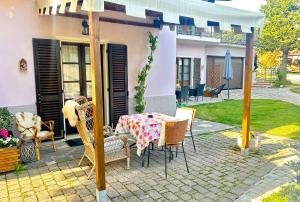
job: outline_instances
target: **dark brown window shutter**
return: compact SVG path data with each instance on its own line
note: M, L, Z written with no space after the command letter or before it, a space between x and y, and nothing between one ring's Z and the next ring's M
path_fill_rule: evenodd
M198 84L200 84L201 78L201 58L194 58L194 73L193 80L194 88L197 88Z
M41 39L33 39L34 60L35 68L37 106L38 115L41 116L43 121L51 120L55 121L55 138L62 138L63 136L62 127L63 129L62 118L62 98L61 75L60 45L59 41L55 40Z
M110 122L116 125L120 116L128 114L128 78L127 55L127 45L112 44L108 44L108 56L109 76L110 108Z

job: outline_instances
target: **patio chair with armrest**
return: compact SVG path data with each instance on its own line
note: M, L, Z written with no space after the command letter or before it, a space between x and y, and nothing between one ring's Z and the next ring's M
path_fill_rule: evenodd
M163 122L162 125L162 131L164 131L164 141L165 165L165 176L167 179L167 151L168 149L170 155L170 159L171 159L172 153L171 148L177 148L181 143L182 148L182 152L184 156L187 171L189 174L189 170L186 158L186 156L184 148L184 143L185 133L187 129L188 121L189 120L182 120L180 121L171 121ZM150 157L150 146L148 146L148 162L147 166L149 167ZM158 144L158 141L156 141L155 144Z
M210 92L213 96L214 97L218 97L218 95L220 95L222 100L223 100L222 93L221 95L222 90L224 90L226 84L222 84L222 85L210 91Z
M36 159L40 161L40 146L42 142L42 141L51 140L52 142L52 146L55 153L56 150L54 142L54 121L45 121L43 122L40 116L33 114L29 112L19 112L15 114L16 120L16 126L21 135L21 139L24 141L32 140L34 143L36 147ZM46 128L44 129L46 130L42 130L42 127Z
M88 176L89 179L95 168L95 155L94 144L93 121L93 102L87 102L83 104L76 107L76 110L79 117L79 120L76 127L81 137L84 147L84 152L79 163L80 166L85 157L89 159L93 166ZM104 132L107 137L104 140L105 163L107 163L120 160L127 159L127 169L130 169L130 150L128 144L127 137L123 136L115 136L114 134L110 134L107 136L107 134L113 131L108 128L104 126Z
M204 90L205 84L198 84L196 91L195 99L198 101L198 97L201 96L202 96L202 102L203 100Z

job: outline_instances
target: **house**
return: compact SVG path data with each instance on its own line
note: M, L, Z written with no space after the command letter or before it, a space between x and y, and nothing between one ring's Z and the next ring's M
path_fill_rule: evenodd
M2 78L0 88L1 95L0 106L6 106L14 113L20 111L27 111L41 115L46 120L56 120L56 137L61 139L66 131L67 135L73 131L64 120L61 111L65 101L80 95L84 95L91 99L91 86L88 36L82 35L82 21L88 17L82 15L65 17L55 16L37 16L35 1L12 0L2 2L0 6L1 22L5 31L1 33L1 45L0 50ZM154 56L154 63L148 78L146 97L146 111L157 111L167 114L173 114L175 110L175 96L176 32L170 31L169 26L157 27L153 22L154 17L148 17L147 19L136 22L136 18L127 16L123 13L112 11L106 11L101 17L100 30L102 38L101 44L102 52L103 76L105 100L105 124L116 123L120 114L134 113L135 102L134 98L138 72L144 65L149 54L148 41L148 31L158 36L158 46ZM23 57L27 62L27 71L20 71L18 63Z
M1 70L2 79L0 89L1 95L0 106L8 107L14 113L20 111L27 111L39 114L46 120L55 120L56 138L62 138L66 134L70 134L74 132L64 120L61 112L64 102L79 95L83 95L91 99L91 85L89 53L89 37L83 34L84 25L87 21L87 15L83 12L75 12L78 6L75 0L65 4L66 12L58 12L56 16L47 14L54 11L54 7L38 9L41 16L37 15L36 1L11 0L2 2L0 8L0 19L4 32L2 32L0 51L2 65ZM192 53L193 47L202 46L192 40L181 39L174 28L174 24L189 25L194 24L198 27L217 26L228 29L239 24L244 24L239 28L246 32L251 32L250 27L255 26L261 17L255 13L241 12L237 9L218 7L226 10L225 14L229 15L233 12L239 12L244 16L240 19L234 18L235 25L225 22L220 23L207 20L214 17L203 18L200 16L190 23L192 18L170 14L163 17L162 13L150 10L141 13L132 8L128 9L115 3L105 2L105 11L100 14L101 49L103 78L98 78L103 82L104 102L104 124L116 124L120 115L135 113L135 102L134 98L138 72L144 65L149 54L148 41L148 31L158 36L158 47L154 56L154 63L147 81L146 100L146 111L156 111L167 114L173 114L176 108L175 103L175 85L178 80L178 75L175 60L185 62L183 58L187 57L200 59L197 64L201 71L198 80L190 79L189 84L193 88L197 82L207 83L205 65L210 69L211 64L215 64L218 58L209 58L218 52L218 56L225 54L220 49L227 49L218 43L213 43L206 47L204 53L203 49L196 50L197 54ZM213 11L212 4L204 2L197 4L199 10L209 5ZM241 51L236 51L240 59L245 53ZM20 68L20 63L25 64L26 68ZM142 19L138 16L147 16ZM194 77L191 73L188 78ZM243 61L238 59L237 63ZM197 17L198 12L194 11Z
M206 84L206 87L215 88L225 83L226 84L225 88L227 89L227 82L222 77L222 73L225 55L226 51L229 50L232 56L233 74L234 72L233 78L230 82L230 89L243 89L243 79L245 63L244 64L245 52L245 34L236 34L229 32L224 33L213 29L213 27L209 28L199 28L192 26L185 26L179 25L177 28L177 49L176 53L177 61L177 71L176 82L182 85L188 86L192 89L195 89L199 83Z

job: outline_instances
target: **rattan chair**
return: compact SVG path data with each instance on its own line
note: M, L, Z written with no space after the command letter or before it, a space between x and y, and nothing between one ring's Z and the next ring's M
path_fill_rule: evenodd
M29 112L19 112L15 114L16 122L16 127L19 132L20 132L22 141L27 142L25 141L31 140L33 141L36 147L36 159L40 161L40 145L42 141L51 140L52 142L52 146L54 151L56 151L55 145L54 142L54 121L47 121L43 122L40 116L33 114ZM42 130L42 126L47 129L46 130Z
M192 139L193 146L195 153L196 151L196 149L193 136L192 127L194 119L195 119L196 109L190 108L177 108L175 117L182 120L182 119L186 119L190 120L188 122L187 131L189 131L190 135L186 134L187 137L191 137Z
M165 159L165 176L167 179L167 150L169 150L170 155L170 159L173 157L172 148L177 148L181 144L184 157L187 170L189 174L189 170L187 162L184 148L184 144L183 144L185 136L185 133L187 129L188 124L189 120L183 120L181 121L176 121L164 122L162 125L165 135L165 143L164 147ZM150 144L148 147L148 166L149 168L150 154ZM158 142L153 142L156 143Z
M83 104L76 107L76 110L79 117L79 120L76 127L81 137L84 147L84 152L79 163L80 166L85 157L89 159L89 160L93 165L92 169L88 175L89 179L95 168L95 155L94 144L93 121L93 102L86 102L86 100L77 98L75 101L82 101ZM112 130L109 130L109 127L105 127L104 132L107 136L104 140L105 163L107 163L124 159L127 159L127 169L130 169L130 149L129 149L127 137L123 136L115 136Z

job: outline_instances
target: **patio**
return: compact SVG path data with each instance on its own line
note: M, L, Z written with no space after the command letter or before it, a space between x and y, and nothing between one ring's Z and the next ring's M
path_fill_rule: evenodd
M277 187L291 181L292 173L284 163L295 157L293 150L288 146L293 140L270 136L263 136L261 151L248 157L242 157L239 150L235 146L238 133L237 129L230 129L224 125L220 125L219 132L205 133L194 137L197 148L197 154L193 150L191 140L187 139L186 148L187 158L190 169L190 175L186 171L182 153L168 164L168 179L164 178L164 163L163 152L155 150L151 152L150 167L142 168L135 149L131 150L131 170L126 170L126 163L122 161L106 165L106 176L108 201L227 201L248 201L248 199L257 199ZM0 189L0 201L84 201L95 201L95 174L92 175L92 179L88 180L87 175L91 168L85 160L84 166L78 167L78 163L81 153L81 147L67 147L62 141L56 145L58 150L55 154L46 147L41 152L41 158L47 161L30 164L27 171L18 177L14 173L0 174L0 186L5 188ZM47 157L45 153L57 156L62 155L66 158ZM194 127L195 134L199 134L199 128ZM215 123L207 122L202 124L211 125Z

